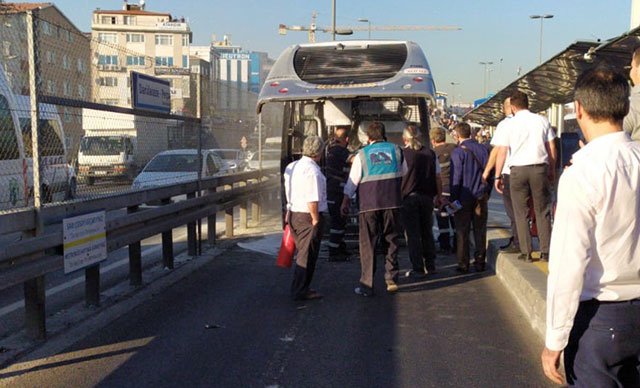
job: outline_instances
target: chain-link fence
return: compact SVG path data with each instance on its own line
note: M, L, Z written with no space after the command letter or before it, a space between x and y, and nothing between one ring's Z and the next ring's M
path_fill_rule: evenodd
M92 13L92 33L83 33L53 6L21 6L0 4L0 32L2 68L0 72L0 211L33 205L38 196L43 204L72 199L83 199L134 189L151 187L216 175L231 173L257 167L251 160L259 140L255 109L256 95L216 79L210 63L189 53L191 33L184 20L172 20L168 14L147 20L140 16L135 21L125 13ZM138 85L138 95L131 94L136 72L169 85L170 97L164 97L166 111L153 111L134 101L141 92ZM37 132L31 129L37 116ZM37 100L37 114L31 106Z

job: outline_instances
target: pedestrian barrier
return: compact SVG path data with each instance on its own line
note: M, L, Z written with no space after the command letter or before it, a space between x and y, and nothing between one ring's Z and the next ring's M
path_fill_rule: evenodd
M142 286L141 240L158 234L162 234L162 261L165 268L173 269L173 250L172 229L187 224L188 255L196 256L201 253L202 236L200 232L201 219L207 218L208 226L206 240L209 245L215 244L216 234L215 222L217 212L225 212L225 235L232 238L234 229L233 212L235 207L240 207L240 226L247 227L249 203L253 222L259 222L262 200L280 189L279 170L275 168L268 170L245 172L145 190L138 190L87 200L44 206L37 212L35 208L0 214L0 235L21 233L21 240L5 244L0 249L0 290L24 283L25 309L25 325L27 336L36 339L46 339L45 304L45 276L64 267L63 250L63 219L104 210L106 214L106 239L108 252L127 246L129 250L129 283L134 286ZM96 306L100 303L100 270L99 263L85 269L85 301L87 305ZM35 236L34 229L43 224L42 232ZM170 198L185 195L187 199L174 201ZM147 204L160 204L155 207Z

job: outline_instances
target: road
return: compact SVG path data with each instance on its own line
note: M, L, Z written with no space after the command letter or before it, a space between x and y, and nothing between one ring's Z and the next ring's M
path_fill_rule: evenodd
M398 294L388 295L382 288L382 272L377 273L375 297L365 298L352 294L360 272L358 261L335 263L320 259L313 286L326 295L323 300L300 303L290 301L287 294L292 272L275 267L273 256L248 251L235 246L194 273L104 328L51 357L16 364L0 372L0 385L14 386L133 387L425 387L548 387L538 366L538 355L542 344L500 282L492 273L459 275L454 271L455 261L451 255L438 258L439 273L417 283L403 277ZM401 268L410 267L405 252L401 251Z

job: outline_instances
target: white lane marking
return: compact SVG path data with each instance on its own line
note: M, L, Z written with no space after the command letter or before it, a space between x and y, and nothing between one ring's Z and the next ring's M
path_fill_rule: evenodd
M45 291L46 298L52 296L84 282L85 280L84 276L80 276L58 285ZM20 300L7 306L0 308L0 317L6 315L24 307L24 299ZM100 268L100 274L105 274L118 268L123 266L128 265L130 259L126 258ZM158 245L150 248L143 249L141 253L143 257L151 254L162 249L162 245ZM186 230L183 232L178 232L173 238L183 238L186 234Z

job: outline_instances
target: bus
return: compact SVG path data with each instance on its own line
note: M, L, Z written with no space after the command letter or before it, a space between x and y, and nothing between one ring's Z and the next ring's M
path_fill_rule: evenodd
M277 59L267 77L258 97L257 108L260 129L267 132L263 137L281 137L281 172L289 162L301 157L303 140L308 136L317 135L326 140L330 138L334 129L340 126L349 126L349 147L352 152L366 145L365 129L372 121L380 121L385 125L387 139L401 145L402 130L410 123L418 127L427 145L430 126L430 111L436 107L436 90L430 67L422 50L416 43L408 41L339 41L289 46Z

